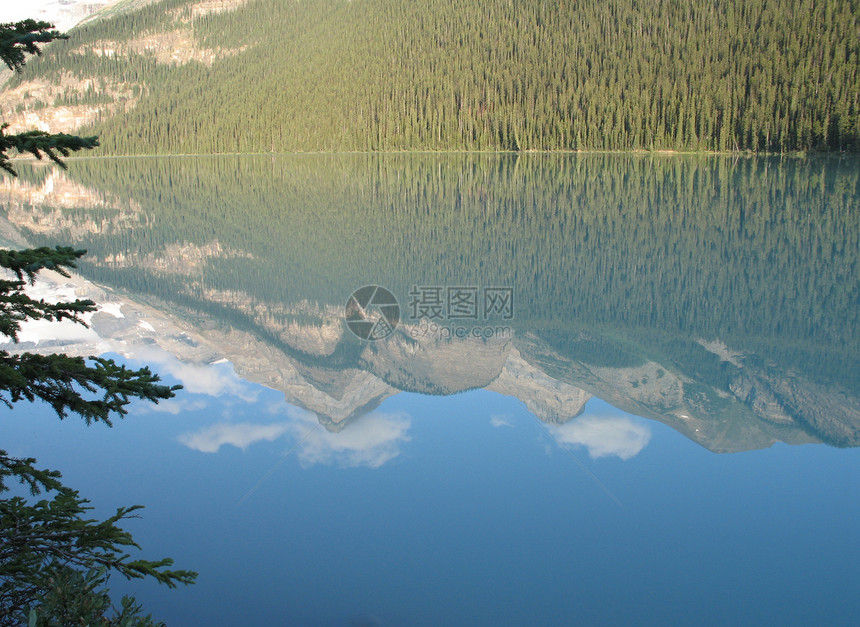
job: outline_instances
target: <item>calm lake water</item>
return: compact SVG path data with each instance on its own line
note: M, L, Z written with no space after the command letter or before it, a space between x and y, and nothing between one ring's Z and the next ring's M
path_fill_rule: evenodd
M20 406L1 415L4 448L58 470L105 515L120 505L145 503L143 518L128 525L150 559L170 555L178 566L200 572L197 585L177 590L114 579L112 590L135 594L154 615L172 625L294 624L299 625L854 624L860 609L860 211L860 160L853 158L775 158L513 155L305 156L74 160L67 173L26 164L0 191L7 246L72 244L89 251L77 277L35 287L41 293L94 298L101 306L89 328L30 325L22 334L21 350L112 355L131 364L151 364L167 381L185 386L175 399L156 406L139 404L111 429L58 420L42 406Z

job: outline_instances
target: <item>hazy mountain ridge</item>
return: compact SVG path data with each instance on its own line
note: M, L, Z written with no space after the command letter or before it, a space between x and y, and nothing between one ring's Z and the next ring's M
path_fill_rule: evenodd
M0 115L14 133L32 128L52 132L70 133L97 123L104 118L130 111L150 90L150 85L143 75L135 70L123 76L111 76L98 72L87 78L84 72L64 72L50 76L38 76L17 82L0 92ZM177 9L165 10L168 18L162 30L149 29L117 39L105 38L89 41L67 51L73 58L114 60L141 57L152 58L158 65L180 65L193 61L211 65L216 59L239 53L244 48L230 49L221 47L209 48L199 46L193 33L193 20L234 10L248 0L197 0ZM41 19L55 23L61 31L80 24L81 29L100 20L121 20L126 14L133 13L160 0L107 0L101 3L79 3L68 7L48 5L39 13ZM4 83L12 77L11 73L0 78Z
M18 6L4 7L1 21L8 22L13 22L25 19L33 19L52 23L59 31L66 31L100 11L105 11L113 5L123 5L130 7L134 4L141 4L141 0L29 0L25 3L14 3Z

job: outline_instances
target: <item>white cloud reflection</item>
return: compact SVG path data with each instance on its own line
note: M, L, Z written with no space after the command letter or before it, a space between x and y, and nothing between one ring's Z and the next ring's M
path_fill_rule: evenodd
M510 420L510 416L502 414L495 414L490 417L490 425L496 428L505 427L514 427Z
M196 364L183 362L161 348L136 346L130 351L126 348L125 355L139 361L142 361L150 365L157 364L159 373L169 375L179 381L186 392L216 397L228 395L235 396L244 401L251 402L257 400L258 392L245 382L234 372L229 364Z
M279 438L289 430L289 423L279 423L264 425L245 423L219 423L194 432L182 434L178 437L179 442L194 450L206 453L216 453L224 445L231 445L244 450L253 443L264 441L272 441Z
M355 420L338 433L330 433L320 426L316 416L303 410L288 408L288 420L267 424L221 422L178 437L179 442L195 450L206 453L215 453L224 445L233 445L243 450L256 442L276 440L289 433L297 444L296 454L304 467L319 464L353 467L363 466L377 468L398 456L403 443L410 440L407 434L412 422L405 414L373 412Z
M136 407L138 413L154 412L175 415L207 409L209 405L207 401L203 399L174 398L166 400L161 400L151 405Z
M616 456L626 461L638 454L650 442L651 432L650 428L645 422L637 422L630 418L618 416L583 416L562 425L551 427L550 432L560 445L585 446L592 458Z
M399 455L401 445L409 440L407 433L411 425L411 419L404 413L384 413L375 411L359 418L348 425L340 433L331 433L322 428L314 428L317 418L308 412L295 412L297 420L293 422L293 433L300 438L307 437L298 449L299 458L303 465L325 464L346 467L364 466L374 468L381 466Z

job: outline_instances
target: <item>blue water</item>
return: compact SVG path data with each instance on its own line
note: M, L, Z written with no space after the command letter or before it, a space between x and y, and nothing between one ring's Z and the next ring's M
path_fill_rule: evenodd
M152 365L183 392L157 407L140 403L111 429L71 418L61 422L41 405L0 412L1 448L56 469L106 517L121 505L144 504L143 518L126 523L148 559L173 556L177 567L199 571L197 584L172 591L148 581L110 580L115 595L134 594L153 615L171 625L855 625L860 614L860 345L859 164L856 157L781 158L632 155L426 155L301 155L75 161L63 178L24 163L16 187L3 193L5 220L33 245L69 245L90 250L79 266L83 277L108 290L92 298L113 304L92 327L105 344ZM511 316L471 320L509 330L484 341L431 333L412 311L418 287L430 294L483 294L483 288L510 290ZM343 327L348 297L363 285L386 286L401 304L400 325L388 340L363 343ZM457 309L434 321L442 330L467 321ZM74 183L79 207L70 207L65 182ZM236 371L284 390L279 392L241 379ZM319 419L284 398L320 411ZM342 432L325 431L342 418Z
M182 392L161 409L139 404L111 429L70 419L60 422L43 406L21 406L1 416L5 444L13 455L36 455L41 466L62 469L66 483L91 499L101 517L121 505L146 504L142 519L127 523L147 558L174 557L177 567L199 571L197 584L173 591L149 582L110 580L115 594L133 593L153 615L173 625L294 624L298 625L749 624L853 624L860 609L859 450L779 444L762 451L721 455L711 453L664 425L622 413L601 401L591 400L579 420L628 421L646 441L636 455L607 453L607 442L562 446L557 430L535 419L519 400L484 390L437 398L401 392L338 434L327 434L307 413L285 404L280 393L240 380L227 364L214 367L222 386L197 393ZM245 445L222 444L215 453L196 450L216 447L218 437Z

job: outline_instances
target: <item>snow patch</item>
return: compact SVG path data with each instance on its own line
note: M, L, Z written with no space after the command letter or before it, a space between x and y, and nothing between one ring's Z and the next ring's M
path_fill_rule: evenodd
M105 303L98 305L98 311L107 313L114 316L116 318L124 318L125 316L121 311L122 303Z

